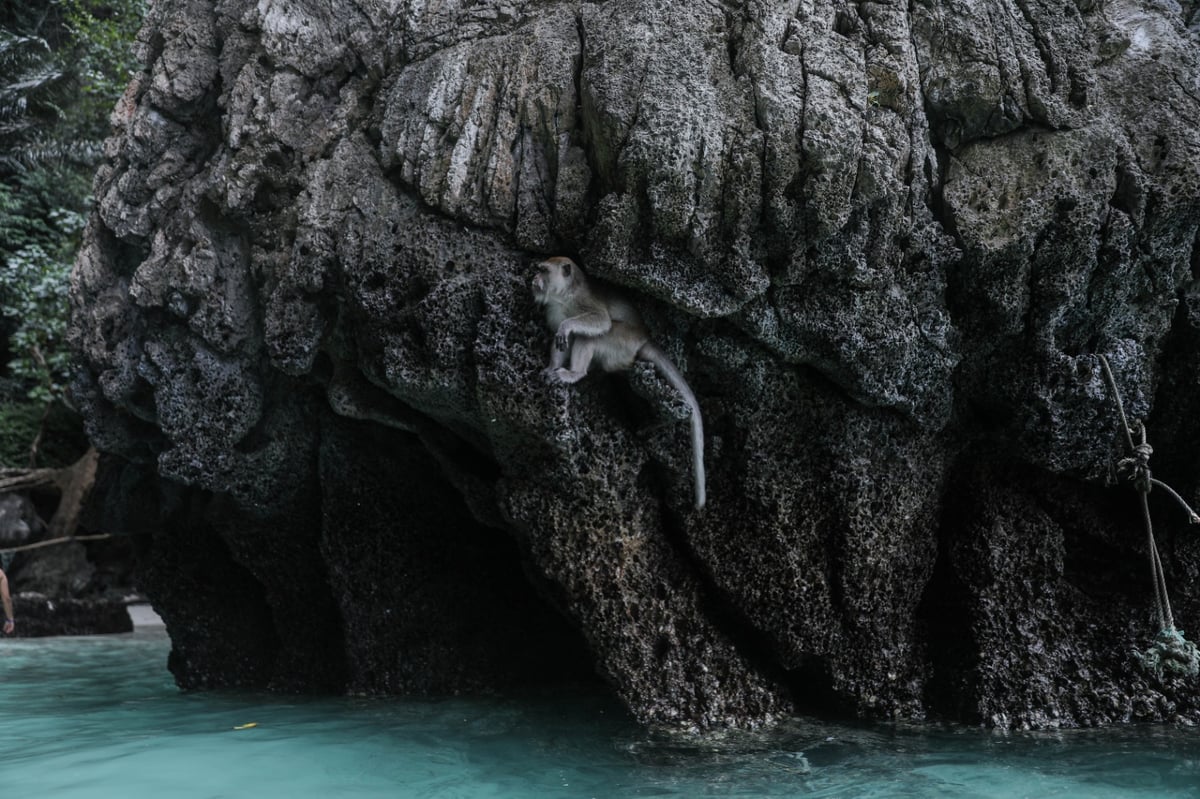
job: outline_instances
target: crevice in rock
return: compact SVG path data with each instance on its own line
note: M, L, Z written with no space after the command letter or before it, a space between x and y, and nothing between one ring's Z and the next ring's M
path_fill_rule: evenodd
M259 451L269 446L272 440L271 434L267 430L269 418L269 414L263 412L248 432L232 446L234 451L241 454L251 454Z
M698 583L701 608L705 618L728 640L753 671L782 689L795 707L816 708L825 696L833 696L828 678L823 683L826 690L813 692L813 675L805 670L789 670L780 663L776 654L776 647L767 634L761 631L717 584L711 572L690 543L685 522L664 504L661 516L663 533L668 543ZM651 476L651 481L659 484L653 492L662 497L666 492L659 476Z
M834 688L833 669L827 655L805 655L798 666L789 669L778 660L778 647L769 634L760 630L730 596L718 586L710 570L691 545L684 520L664 506L662 530L668 542L698 582L701 607L705 618L728 640L752 670L782 690L796 712L827 720L853 718L855 714L852 702ZM661 477L650 478L656 485L653 494L662 495L667 491L661 484Z
M785 190L785 195L796 203L799 223L800 239L803 243L805 260L810 257L813 246L810 231L812 225L809 214L808 192L806 188L810 169L805 152L805 145L810 101L809 90L810 86L806 47L802 44L798 57L801 73L802 84L799 92L801 100L798 118L799 124L796 136L798 161L796 174Z
M947 146L934 142L931 138L930 145L935 157L936 175L931 169L928 160L926 160L925 175L930 194L928 202L929 210L944 232L951 236L960 250L965 248L964 240L958 228L956 219L945 198L944 189L953 156ZM927 117L930 112L926 109Z
M584 124L583 103L583 73L585 68L586 46L586 31L581 10L576 11L575 20L578 48L578 55L574 62L572 77L575 102L575 112L576 130L581 144L586 142L586 128Z
M1153 410L1146 421L1152 443L1164 442L1155 448L1154 467L1155 475L1177 489L1190 501L1200 496L1200 462L1193 448L1173 443L1193 441L1200 430L1200 393L1195 391L1197 366L1200 360L1200 286L1194 283L1184 294L1176 308L1169 331L1163 342L1161 360L1161 385ZM1180 509L1169 504L1160 491L1151 493L1153 519L1163 519L1164 530L1180 524ZM1192 251L1191 266L1194 279L1200 282L1200 233ZM1196 527L1187 526L1182 534L1189 544L1199 541ZM1125 497L1120 507L1130 510L1137 503ZM1130 518L1127 529L1137 529L1141 519Z
M570 135L570 144L580 147L588 168L588 179L583 201L585 217L583 231L593 230L598 220L600 201L608 190L604 176L599 167L592 136L594 125L588 122L590 115L584 95L584 73L586 66L587 33L581 10L577 10L575 17L578 47L578 56L575 62L572 76L575 96L574 125ZM571 241L570 245L576 248L580 247L581 241Z
M1029 0L1015 0L1015 4L1020 11L1028 27L1029 32L1034 41L1038 53L1046 69L1046 74L1049 79L1051 92L1057 94L1060 89L1060 80L1056 61L1054 44L1042 29L1031 8ZM1039 104L1035 104L1030 96L1029 109L1032 114ZM1027 77L1025 81L1027 93L1033 90ZM1072 4L1065 4L1065 8L1073 8Z
M98 223L94 226L96 233L96 241L102 254L110 265L114 274L123 277L131 277L136 270L150 255L150 241L134 237L120 238L104 224Z
M165 37L160 29L154 29L150 36L145 40L145 45L144 55L142 59L144 66L144 75L148 76L156 62L160 59L165 49L166 43Z
M1192 244L1190 256L1190 271L1193 281L1200 281L1200 229L1198 229Z
M1089 99L1086 81L1080 75L1076 69L1071 68L1068 72L1071 87L1068 99L1072 106L1078 109L1086 109Z
M1109 200L1109 206L1122 212L1134 221L1139 220L1145 208L1145 194L1138 176L1130 169L1127 163L1122 160L1118 163L1116 171L1116 184L1113 195Z
M598 197L603 197L617 190L619 182L617 175L619 156L637 122L640 99L635 102L631 123L614 150L606 159L600 151L602 144L599 140L599 135L603 128L601 121L596 115L597 111L588 100L584 78L587 67L586 58L586 27L580 14L578 20L580 55L578 90L581 139L594 180L590 181ZM643 72L637 91L639 99L644 86L645 72ZM598 203L589 202L594 214ZM611 171L606 167L611 165Z
M828 656L818 655L804 656L799 666L787 671L788 686L797 713L828 721L855 719L857 715L853 702L834 688L833 667Z
M859 25L859 21L857 16L846 9L839 9L835 14L832 28L834 32L846 38L851 38L857 33Z
M1047 297L1046 283L1048 271L1052 276L1055 270L1053 266L1047 264L1046 247L1047 242L1054 242L1059 233L1058 220L1054 220L1035 232L1028 261L1028 284L1026 289L1028 298L1022 322L1022 330L1031 340L1039 342L1037 346L1056 347L1058 343L1053 340L1057 332L1053 326L1038 324L1047 321L1054 312L1053 301Z
M726 10L725 19L725 40L727 60L730 74L735 80L739 75L739 71L737 66L738 54L738 49L740 36L736 34L733 29L733 14Z
M973 636L970 597L961 577L962 565L954 558L954 546L974 497L968 480L952 478L944 492L946 503L939 526L937 553L932 573L916 611L917 628L923 634L930 672L925 684L924 702L932 716L957 721L976 722L980 721L974 695L979 662L978 649ZM953 475L961 472L961 463L947 473Z

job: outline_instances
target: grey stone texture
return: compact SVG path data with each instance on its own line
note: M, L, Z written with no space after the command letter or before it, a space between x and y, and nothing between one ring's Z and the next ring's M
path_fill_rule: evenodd
M1200 718L1197 684L1145 675L1131 655L1156 633L1145 541L1134 493L1113 476L1121 439L1097 355L1110 358L1132 416L1148 419L1163 477L1193 502L1200 493L1200 253L1200 53L1194 3L1139 0L572 2L509 0L156 0L139 41L144 65L115 111L93 217L74 273L72 335L85 367L75 390L96 446L115 457L99 497L109 522L148 538L146 585L175 642L172 668L183 685L269 685L280 689L452 693L599 672L639 721L676 726L754 725L797 711L847 712L874 718L951 718L1012 728ZM686 422L668 386L648 368L556 387L540 379L551 339L529 294L530 262L561 253L628 293L695 390L706 417L709 507L692 511ZM1179 625L1200 634L1200 534L1156 494L1152 506Z

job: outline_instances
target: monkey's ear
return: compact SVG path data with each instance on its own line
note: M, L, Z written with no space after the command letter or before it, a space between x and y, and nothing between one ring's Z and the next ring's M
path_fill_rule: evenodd
M570 261L564 261L562 264L562 271L564 276L570 276L572 269L571 270L572 265Z

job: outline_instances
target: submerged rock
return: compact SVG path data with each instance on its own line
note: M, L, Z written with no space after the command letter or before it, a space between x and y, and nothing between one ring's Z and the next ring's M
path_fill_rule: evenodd
M684 726L752 725L795 710L846 710L870 717L948 717L1008 726L1090 725L1142 718L1200 718L1195 682L1149 679L1130 655L1152 638L1153 595L1133 492L1112 487L1117 419L1096 356L1111 360L1134 417L1148 416L1165 477L1189 499L1199 491L1197 377L1200 372L1200 126L1200 65L1189 5L1153 2L972 4L799 2L712 5L616 0L601 3L158 0L140 37L144 68L119 105L73 287L73 339L86 368L75 390L96 446L110 455L99 489L109 529L145 534L145 587L173 636L172 668L181 684L388 692L481 690L597 669L640 720ZM707 430L708 508L691 511L687 424L652 371L549 387L540 377L550 339L528 293L531 260L565 253L627 292L698 395ZM1153 502L1180 626L1200 615L1200 540Z

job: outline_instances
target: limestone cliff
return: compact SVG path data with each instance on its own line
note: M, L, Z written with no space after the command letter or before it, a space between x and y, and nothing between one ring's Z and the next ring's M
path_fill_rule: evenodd
M149 534L145 582L174 639L172 666L182 684L395 692L475 690L596 668L640 720L674 725L751 724L797 710L844 710L878 718L939 716L1021 727L1200 717L1197 683L1146 676L1130 654L1154 633L1147 557L1134 493L1113 481L1117 423L1096 355L1111 359L1132 414L1149 419L1159 473L1191 500L1200 492L1200 254L1200 60L1192 4L1152 0L920 0L686 3L663 0L156 0L139 43L145 66L116 110L94 216L74 274L72 335L86 367L76 389L94 443L109 456L103 492L110 527ZM539 378L550 340L529 295L530 261L564 253L627 292L698 394L708 432L709 508L691 511L687 427L670 390L649 368L561 388ZM1200 537L1170 505L1152 503L1180 626L1200 633Z

